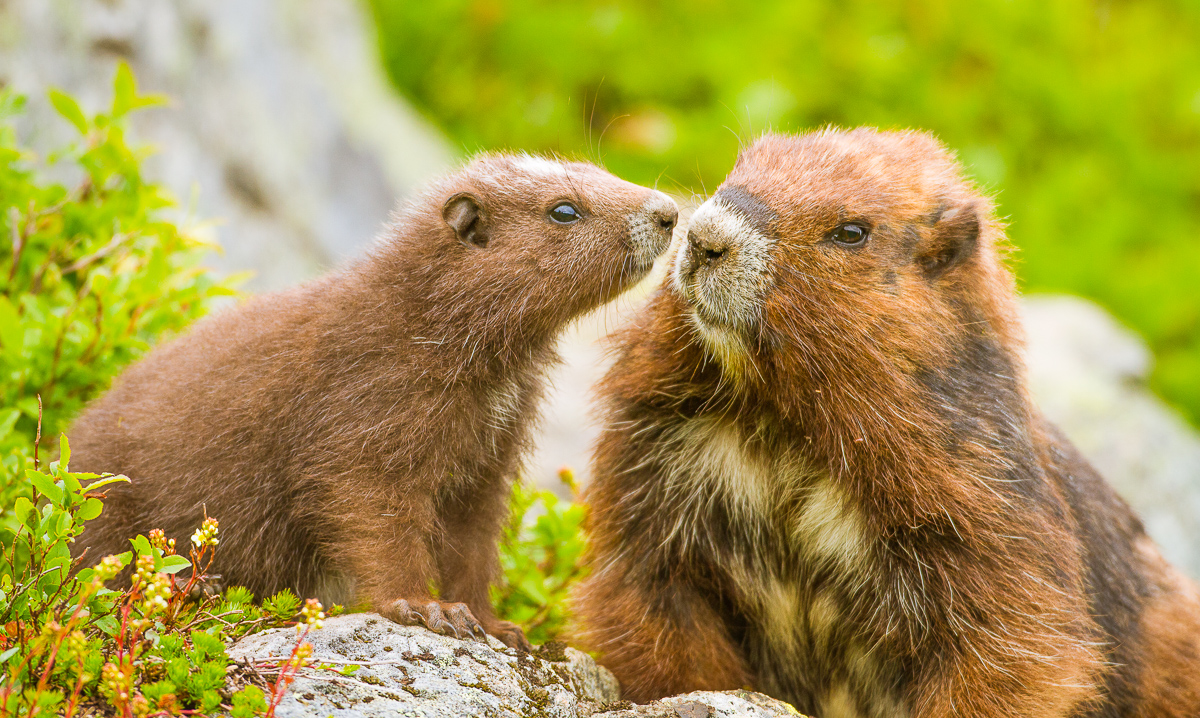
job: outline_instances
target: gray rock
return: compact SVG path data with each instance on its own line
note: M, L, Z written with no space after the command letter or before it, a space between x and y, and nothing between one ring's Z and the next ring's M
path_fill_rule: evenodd
M358 251L375 237L396 202L452 163L445 140L391 91L382 70L363 4L352 0L5 0L0 3L0 81L30 96L30 109L19 129L28 143L43 151L73 138L76 131L56 116L45 97L47 86L59 86L76 95L89 113L108 105L115 64L120 58L129 62L143 91L168 94L172 104L135 115L133 139L153 144L158 151L145 165L149 176L167 184L195 218L218 221L212 230L225 251L211 260L220 271L255 270L252 290L275 289L308 277Z
M533 655L517 653L490 636L488 644L445 637L420 628L400 626L374 614L354 614L327 619L323 628L310 633L306 640L314 646L310 666L302 669L275 712L281 718L366 718L400 716L428 718L453 718L473 716L561 718L627 718L650 716L668 718L748 717L753 718L779 718L798 715L790 706L762 695L743 691L689 693L642 706L619 700L619 686L611 673L577 650L559 645L536 649ZM271 671L271 665L289 656L298 639L295 629L277 629L246 637L229 649L234 674ZM319 665L359 666L353 674L344 675Z
M607 710L594 714L596 718L790 718L801 715L791 705L757 693L743 690L718 692L697 692L671 697L645 705L629 705L618 708L605 705Z
M1099 307L1083 299L1067 296L1030 296L1023 303L1028 342L1027 359L1031 389L1039 406L1070 438L1125 499L1134 507L1169 561L1200 579L1200 434L1147 388L1146 381L1152 365L1152 356L1140 339Z
M445 637L417 627L400 626L373 614L355 614L327 619L324 628L312 632L307 639L314 647L312 662L362 666L350 676L318 668L304 668L276 712L280 718L299 716L334 716L341 718L400 716L444 717L455 716L542 716L564 718L593 714L600 705L618 700L618 686L611 674L583 653L569 648L557 655L547 650L534 655L520 654L491 637L488 644ZM228 651L234 661L253 663L289 655L297 639L294 629L280 629L249 636ZM562 660L547 660L539 654Z

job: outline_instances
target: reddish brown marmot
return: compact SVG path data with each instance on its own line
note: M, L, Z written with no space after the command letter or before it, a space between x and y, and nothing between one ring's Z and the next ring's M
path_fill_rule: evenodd
M227 585L244 585L260 596L285 588L329 602L365 601L391 618L446 633L481 636L480 627L511 645L527 645L518 627L494 617L487 588L497 571L497 541L512 480L529 438L547 367L556 360L555 339L567 322L607 301L643 277L668 244L678 209L665 194L625 182L590 164L561 162L523 155L484 155L437 184L402 212L365 259L290 291L256 297L235 309L217 314L130 367L69 431L75 469L125 473L133 483L113 488L101 517L90 523L75 549L94 559L129 548L126 539L159 526L182 543L207 514L220 519L221 535L215 570Z
M815 717L1200 716L1200 598L1194 585L1165 563L1129 508L1032 404L1026 389L1013 279L1000 260L1004 234L988 200L966 181L951 154L926 133L859 130L764 137L743 152L725 183L696 211L669 278L621 342L617 360L601 387L607 417L589 489L592 575L577 594L583 637L636 701L700 689L758 688Z

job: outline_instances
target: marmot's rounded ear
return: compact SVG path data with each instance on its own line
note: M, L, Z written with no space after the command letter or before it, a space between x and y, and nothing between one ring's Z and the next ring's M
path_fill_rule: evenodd
M915 259L927 278L933 279L943 275L963 263L975 253L981 228L977 205L973 202L941 209L932 222L932 231L929 239L918 245Z
M459 240L465 244L481 248L486 246L488 242L488 229L487 220L483 213L480 200L475 196L469 193L464 192L451 196L443 206L442 215L444 220L454 231Z

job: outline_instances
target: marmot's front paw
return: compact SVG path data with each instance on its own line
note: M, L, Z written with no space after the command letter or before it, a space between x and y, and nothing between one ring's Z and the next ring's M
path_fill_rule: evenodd
M463 639L473 639L487 643L487 633L465 603L445 603L434 600L420 603L410 602L405 599L397 599L382 612L386 618L403 625L421 625L436 633Z
M523 631L519 626L511 622L497 619L488 629L489 634L490 633L511 648L527 652L531 652L532 648Z

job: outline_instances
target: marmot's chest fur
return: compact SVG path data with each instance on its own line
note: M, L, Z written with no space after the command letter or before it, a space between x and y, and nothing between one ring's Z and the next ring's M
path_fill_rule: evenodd
M904 716L899 668L858 617L875 606L876 549L862 516L831 480L804 457L803 444L771 430L766 419L750 432L733 419L703 415L679 420L660 444L658 459L668 468L666 510L674 522L663 545L665 563L682 557L685 564L704 565L711 576L714 602L722 607L729 624L740 628L738 636L764 690L785 697L802 712L833 716Z

